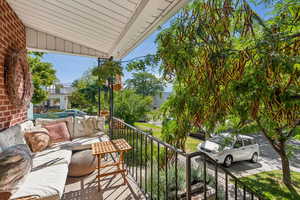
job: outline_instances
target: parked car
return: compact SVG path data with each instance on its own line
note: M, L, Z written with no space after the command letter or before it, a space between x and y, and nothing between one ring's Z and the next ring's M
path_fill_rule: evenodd
M70 110L65 110L64 112L69 114L73 116L84 116L88 114L84 112L76 109L68 109Z
M62 112L51 112L39 114L33 114L33 118L35 119L40 118L51 118L49 119L54 118L52 119L57 118L63 118L71 116L84 116L88 114L79 110L73 109L69 109L71 110L66 110Z
M211 138L204 142L199 144L197 148L200 151L206 154L219 163L224 165L226 167L230 167L233 162L245 160L249 160L254 163L258 161L259 153L259 146L253 137L248 136L244 135L236 135L229 133L224 133L217 136Z

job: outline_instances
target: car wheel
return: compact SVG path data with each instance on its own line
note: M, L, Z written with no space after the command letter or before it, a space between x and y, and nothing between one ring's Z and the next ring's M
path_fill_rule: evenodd
M233 161L233 159L231 155L228 156L227 155L224 161L224 166L226 167L230 167Z
M259 154L255 153L252 155L251 162L256 163L258 162L258 155Z

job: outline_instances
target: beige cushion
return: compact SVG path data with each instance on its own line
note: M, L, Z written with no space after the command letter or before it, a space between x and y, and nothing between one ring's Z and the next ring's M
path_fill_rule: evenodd
M75 153L73 153L71 162L69 166L69 171L68 175L71 176L75 177L87 175L91 173L95 170L97 165L97 161L96 157L92 155L92 151L90 150L82 150L84 151L79 151Z
M0 154L0 192L9 192L13 193L13 192L17 191L20 186L20 184L24 181L26 177L30 172L32 166L32 162L31 153L27 145L21 144L17 144L19 145L12 146L6 149L2 152Z
M71 138L73 139L75 138L87 136L93 135L94 132L93 127L90 126L90 121L87 121L87 119L83 117L75 117L74 128L74 133Z
M61 198L62 197L67 176L68 170L68 166L70 162L72 154L72 150L64 147L63 145L60 146L56 145L55 147L51 147L41 152L34 154L33 161L33 167L31 172L28 176L25 181L17 192L12 195L11 199L18 198L28 196L32 196L47 197L58 194Z
M37 127L36 127L27 132L24 134L26 141L30 148L32 152L38 152L43 150L50 146L51 142L49 134L47 130L48 129Z
M66 117L68 118L52 119L47 119L39 118L35 120L36 127L37 126L45 126L43 125L55 122L66 122L68 130L69 130L70 136L72 136L73 132L73 125L74 127L73 121L73 117Z
M105 119L103 117L95 116L85 116L85 118L90 119L92 121L92 125L94 129L94 131L104 131L104 127Z
M71 133L71 138L73 139L81 137L91 136L100 131L104 131L104 119L103 117L93 116L85 116L83 117L75 117L74 130L74 134L72 135Z
M98 133L88 137L84 137L73 139L71 145L73 150L91 149L91 144L98 142L104 141L108 141L109 139L109 137L102 132L100 132Z

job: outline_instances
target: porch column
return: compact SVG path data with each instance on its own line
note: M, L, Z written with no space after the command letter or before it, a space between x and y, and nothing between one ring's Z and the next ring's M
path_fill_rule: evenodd
M98 85L99 83L98 88L98 116L100 116L101 108L101 89L100 82L100 78L98 75ZM98 60L98 69L100 69L101 63L100 64L101 61L99 57Z
M110 94L110 120L109 119L110 123L109 122L110 126L110 138L113 138L113 119L114 111L113 113L114 108L114 104L113 103L114 99L113 88L113 78L109 78L108 82Z

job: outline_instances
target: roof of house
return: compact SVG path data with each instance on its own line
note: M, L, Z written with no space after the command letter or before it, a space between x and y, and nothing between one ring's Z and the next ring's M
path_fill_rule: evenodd
M71 0L7 0L10 5L26 26L27 48L31 50L65 53L88 56L107 58L112 56L116 59L120 59L125 56L163 23L178 11L178 9L185 5L189 0Z

